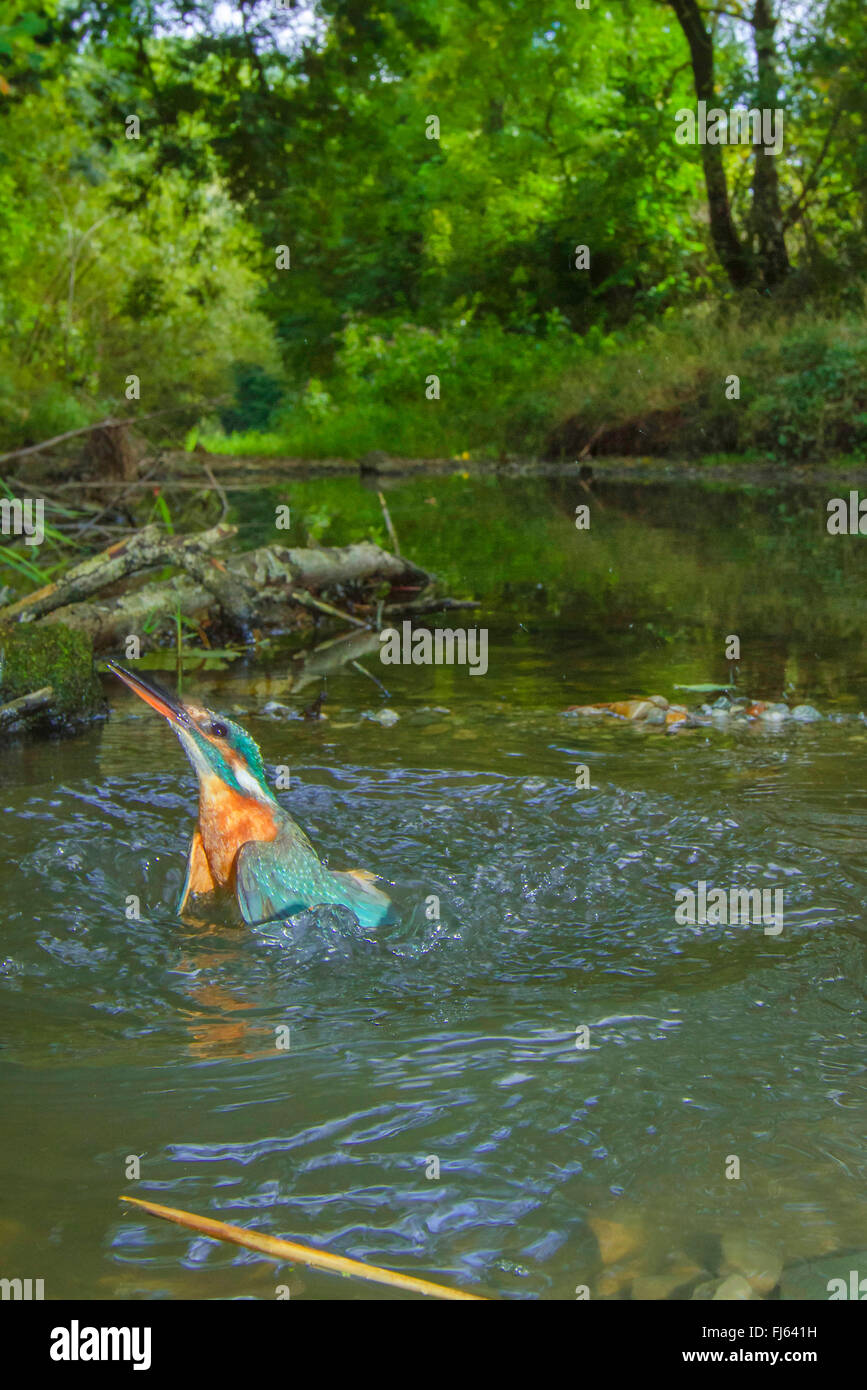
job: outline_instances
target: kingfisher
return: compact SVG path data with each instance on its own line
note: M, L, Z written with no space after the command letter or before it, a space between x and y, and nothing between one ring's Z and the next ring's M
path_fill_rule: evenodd
M108 669L171 724L197 775L199 786L198 820L192 838L178 913L182 914L190 897L224 890L234 895L244 921L253 925L288 917L306 908L337 904L351 910L362 927L368 930L395 919L391 900L376 884L378 876L363 870L331 871L322 862L305 832L277 801L268 786L261 751L253 739L240 725L206 708L182 702L157 685L108 660Z

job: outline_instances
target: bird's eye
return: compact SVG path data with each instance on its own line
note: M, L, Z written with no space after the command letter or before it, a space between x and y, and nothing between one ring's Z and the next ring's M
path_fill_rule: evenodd
M224 738L228 736L228 728L226 724L218 721L214 721L207 726L205 732L214 737L220 738Z

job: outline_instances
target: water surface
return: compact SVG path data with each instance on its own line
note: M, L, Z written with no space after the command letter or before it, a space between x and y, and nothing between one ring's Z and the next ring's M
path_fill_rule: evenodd
M175 910L196 802L193 774L164 723L121 688L110 689L112 717L71 739L5 747L0 786L3 1190L2 1272L44 1278L47 1298L271 1298L282 1284L296 1297L395 1297L387 1291L268 1261L120 1209L123 1191L493 1296L568 1299L584 1283L598 1296L626 1296L633 1278L682 1260L714 1276L722 1238L746 1231L785 1262L866 1247L864 1034L867 728L858 716L867 699L862 541L824 534L824 495L605 486L596 493L590 534L576 533L571 514L585 495L572 480L473 481L459 478L415 480L389 490L389 505L407 554L439 571L454 592L484 599L478 620L490 629L489 672L366 664L388 684L388 701L355 669L330 674L325 721L262 714L271 699L298 716L319 686L292 687L291 642L270 653L267 663L188 675L188 693L248 725L268 762L291 767L292 788L279 794L332 862L376 870L394 882L408 911L437 896L441 914L366 936L338 916L248 930L218 912L181 924ZM566 706L653 692L677 700L676 684L729 678L723 641L734 632L743 643L736 679L752 696L816 704L827 717L814 725L695 730L675 735L564 716ZM754 926L677 924L674 893L696 881L784 889L785 928L777 938ZM323 539L339 544L350 518L378 516L376 497L348 479L294 487L300 527L314 507L330 516ZM272 497L236 496L245 544L267 538ZM631 1260L604 1271L598 1221L637 1232ZM386 704L401 717L389 728L368 717ZM577 765L590 767L591 788L575 790ZM128 1155L141 1156L141 1180L126 1178ZM741 1178L725 1178L728 1156L740 1158ZM590 1048L575 1047L579 1026L590 1025ZM140 900L140 921L126 917L130 895Z

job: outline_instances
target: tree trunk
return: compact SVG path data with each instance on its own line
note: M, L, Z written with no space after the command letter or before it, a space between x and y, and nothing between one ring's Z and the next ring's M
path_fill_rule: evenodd
M752 187L753 197L751 224L756 250L758 268L766 288L773 289L788 273L790 268L783 229L783 214L780 204L777 156L767 154L762 147L756 147L754 175ZM776 73L774 36L776 19L772 11L771 0L756 0L753 17L757 66L757 86L756 105L759 111L775 111L780 82Z
M90 434L84 452L85 461L100 475L129 482L137 478L139 461L144 451L140 444L136 445L131 437L128 424L124 422L94 429Z
M723 146L704 143L701 149L712 239L718 258L734 288L746 288L754 282L755 270L749 248L741 243L732 218L723 159ZM706 101L708 110L715 105L714 58L712 37L706 28L697 0L669 0L688 42L697 101ZM759 155L768 162L773 163L767 156Z

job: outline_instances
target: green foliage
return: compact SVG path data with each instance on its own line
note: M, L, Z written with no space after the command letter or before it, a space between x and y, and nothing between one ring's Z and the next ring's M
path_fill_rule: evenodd
M563 372L614 346L615 338L592 333L586 343L568 332L553 313L533 333L510 332L494 319L475 324L470 315L438 330L382 320L352 320L340 335L334 368L326 383L313 377L296 397L273 415L271 435L248 432L225 439L206 434L205 446L216 451L285 453L291 455L357 457L375 449L410 456L458 456L464 453L484 454L512 447L529 454L541 448L550 425L559 380ZM428 399L426 383L431 376L439 377L440 399Z
M0 350L0 415L6 447L29 443L117 411L171 411L169 434L218 419L233 445L308 454L538 452L559 423L573 415L597 425L685 402L688 438L733 448L732 424L713 383L726 349L740 346L716 311L733 295L709 232L701 150L674 142L675 113L696 103L685 38L671 8L644 0L577 12L572 0L416 0L324 0L284 9L267 0L119 6L54 0L25 13L0 0L0 315L7 329ZM809 300L824 314L860 315L864 272L864 72L867 44L859 0L825 0L813 9L781 0L775 55L785 111L786 148L774 162L793 273L773 303L788 315ZM750 406L735 428L739 439L788 457L844 439L860 448L864 408L856 386L861 350L794 371L747 326L741 344L745 366L779 364L786 379L742 375ZM698 1L713 38L718 100L727 107L751 103L757 90L753 33ZM757 234L753 151L731 146L722 152L735 233L750 257ZM124 386L132 374L141 381L141 403L129 405ZM440 376L442 400L424 400L427 376ZM278 269L276 247L291 251L291 269ZM575 267L578 246L590 247L589 268ZM133 113L141 138L126 138ZM848 437L840 413L853 411Z
M809 320L781 341L778 366L766 392L754 401L746 425L746 440L767 449L771 456L794 460L822 458L843 451L863 450L867 443L867 322L862 319L845 321Z
M600 429L646 421L657 411L672 416L668 454L704 455L723 446L731 452L751 453L773 461L817 460L862 449L867 443L867 316L863 306L854 312L834 317L813 312L793 315L731 313L711 315L703 309L624 336L617 350L584 366L578 374L565 373L554 422L559 429L569 422L576 438ZM726 382L733 374L740 379L740 399L726 399Z
M12 590L20 588L26 590L45 585L60 570L75 560L76 543L51 524L43 522L44 538L42 546L32 546L23 541L0 546L0 577L16 581ZM15 497L15 492L5 479L0 478L0 495L10 499ZM55 505L54 512L68 518L78 515L73 509ZM52 558L51 563L46 563L46 551ZM4 596L3 602L10 601Z
M125 396L126 377L136 375L141 380L141 413L185 405L200 413L202 401L226 398L232 385L232 362L257 355L264 367L280 366L271 328L255 304L258 286L254 235L216 182L191 189L179 174L166 171L150 189L147 204L133 206L127 194L138 162L148 165L150 156L124 137L122 122L112 142L96 142L86 128L95 75L89 62L70 60L69 68L0 111L0 312L6 330L0 343L0 404L4 441L11 446L33 442L129 408Z
M233 363L234 395L234 405L220 412L220 419L224 429L229 433L250 430L263 430L268 427L272 414L284 395L284 387L280 380L257 363Z

